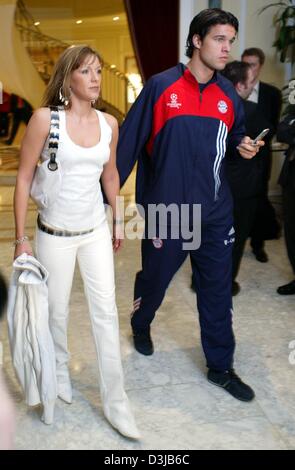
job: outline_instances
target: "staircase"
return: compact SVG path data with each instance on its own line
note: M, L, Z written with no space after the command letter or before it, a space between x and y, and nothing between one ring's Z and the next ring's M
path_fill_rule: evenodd
M9 90L25 98L35 107L40 106L41 101L45 87L49 80L55 63L60 55L70 44L44 34L42 32L38 26L34 24L35 20L27 9L23 0L7 0L7 5L0 6L1 11L6 7L5 14L0 14L0 16L9 27L10 32L9 36L13 36L12 46L17 45L16 48L10 47L13 56L17 55L15 62L19 61L19 55L23 56L22 66L18 67L16 63L14 68L19 69L17 74L20 82L17 87L10 80L11 73L9 67L7 70L7 78L2 79L3 74L0 65L0 76L5 89ZM98 108L110 113L116 117L120 123L121 123L127 111L127 96L128 88L135 89L124 73L112 68L111 65L103 60L102 83L102 95L99 103ZM23 72L29 69L30 79L23 83L22 76ZM0 19L0 29L2 27Z
M0 50L0 79L0 83L7 92L16 94L26 99L35 108L40 106L46 85L49 80L54 65L60 55L69 44L44 34L35 24L35 20L27 9L23 0L0 0L0 29L1 33ZM136 90L124 73L112 68L107 62L103 61L102 78L102 94L97 107L115 116L120 124L127 112L127 93L130 88L136 97ZM0 184L14 184L16 171L18 166L18 158L19 148L0 145Z

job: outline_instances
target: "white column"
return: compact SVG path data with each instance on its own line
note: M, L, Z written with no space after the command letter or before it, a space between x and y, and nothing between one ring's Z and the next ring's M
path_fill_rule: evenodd
M190 24L195 15L204 9L208 8L208 0L180 0L179 25L179 62L187 63L188 59L185 55L185 50L186 40L188 35L189 29Z
M195 0L180 0L179 24L179 62L187 63L188 59L185 55L185 46L191 20L194 16L195 12L194 8L195 6Z
M247 11L247 0L240 0L240 9L239 30L239 46L240 56L241 56L246 47L246 31Z

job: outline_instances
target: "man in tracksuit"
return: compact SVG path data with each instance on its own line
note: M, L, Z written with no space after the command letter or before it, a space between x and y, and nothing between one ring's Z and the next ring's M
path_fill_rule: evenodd
M209 381L224 388L237 399L249 401L255 397L252 389L241 381L232 368L235 343L232 329L231 256L234 237L231 193L224 176L223 159L226 149L245 158L253 158L262 143L254 147L250 138L245 136L243 106L231 83L217 72L224 68L229 57L229 53L238 31L238 20L231 14L218 9L208 9L203 11L192 20L187 41L187 56L191 59L187 65L181 64L154 76L148 81L127 116L120 131L117 161L122 186L126 180L137 160L136 200L143 208L146 215L146 235L142 242L142 269L136 276L134 292L134 309L131 320L135 349L141 353L150 356L153 352L153 345L150 333L150 325L163 299L170 281L190 253L199 311L202 343L207 363ZM199 248L185 249L184 238L171 236L172 221L149 221L149 207L159 204L178 205L180 214L182 205L189 205L189 214L184 222L193 232L200 230L201 244ZM201 205L201 223L195 220L194 205ZM169 226L168 237L161 236L162 224Z

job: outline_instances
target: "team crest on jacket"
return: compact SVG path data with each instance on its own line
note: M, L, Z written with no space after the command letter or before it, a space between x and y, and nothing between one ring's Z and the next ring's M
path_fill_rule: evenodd
M167 106L171 108L175 108L179 109L182 105L182 104L178 102L178 95L176 93L172 93L170 96L170 102L167 103Z
M228 109L228 106L226 102L222 100L218 102L218 108L219 112L223 114L227 113Z

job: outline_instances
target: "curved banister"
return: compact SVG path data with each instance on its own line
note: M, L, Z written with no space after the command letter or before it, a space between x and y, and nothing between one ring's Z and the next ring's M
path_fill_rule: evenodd
M67 43L42 33L31 14L27 9L23 0L18 0L16 5L15 16L15 25L19 32L23 43L26 48L33 63L43 81L48 83L55 62L63 50L71 45ZM109 64L103 60L103 71L102 100L101 107L107 110L111 108L111 112L121 121L128 110L127 107L127 91L130 87L136 96L136 89L125 74L114 68Z

